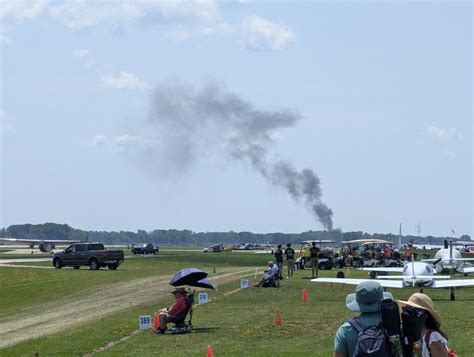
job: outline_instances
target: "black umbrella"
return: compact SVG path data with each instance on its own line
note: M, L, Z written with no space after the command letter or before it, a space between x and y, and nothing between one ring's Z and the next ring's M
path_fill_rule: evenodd
M196 282L188 284L189 286L205 288L210 289L214 289L214 288L210 282L207 278L205 278Z
M199 269L195 268L185 268L178 272L171 280L169 284L173 286L179 286L184 285L197 286L195 284L199 282L200 280L205 279L208 275L207 273Z

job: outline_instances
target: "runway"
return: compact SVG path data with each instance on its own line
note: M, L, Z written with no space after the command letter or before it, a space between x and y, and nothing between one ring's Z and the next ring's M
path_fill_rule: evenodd
M22 263L35 262L51 262L52 260L52 258L25 258L19 259L13 258L15 259L0 259L0 264Z

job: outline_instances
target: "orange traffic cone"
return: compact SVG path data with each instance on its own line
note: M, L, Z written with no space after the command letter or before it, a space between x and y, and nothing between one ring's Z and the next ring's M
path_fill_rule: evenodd
M209 345L208 344L206 357L214 357L213 351L211 346Z
M159 327L159 321L158 314L156 311L154 314L154 322L153 326L156 331Z
M328 285L329 288L333 288L333 283L331 282L329 282Z
M302 299L303 303L308 301L308 297L306 289L303 289L302 294Z
M277 311L275 317L275 325L277 326L281 326L282 322L281 320L281 316L279 311Z

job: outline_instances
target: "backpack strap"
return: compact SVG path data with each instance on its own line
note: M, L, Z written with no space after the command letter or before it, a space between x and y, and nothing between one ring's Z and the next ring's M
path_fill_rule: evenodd
M351 326L355 328L358 333L361 333L365 328L364 324L362 322L358 317L356 317L348 321Z
M428 330L426 334L425 335L424 341L430 354L431 357L431 352L430 348L429 343L430 338L433 331L434 330Z

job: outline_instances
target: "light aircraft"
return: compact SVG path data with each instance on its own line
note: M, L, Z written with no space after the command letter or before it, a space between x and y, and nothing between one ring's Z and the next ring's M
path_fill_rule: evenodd
M434 267L437 262L434 265L427 262L418 261L406 262L405 267L386 267L360 268L360 270L375 272L401 272L403 275L390 275L380 276L376 279L363 279L341 278L318 278L310 280L316 283L339 283L355 285L365 281L377 281L382 286L386 288L397 288L416 287L420 288L420 292L423 292L423 288L451 288L451 301L455 300L455 288L463 286L474 286L474 279L453 279L449 276L438 276Z
M341 243L345 244L364 245L389 245L389 246L393 245L393 242L379 239L356 239L358 240L344 241Z
M47 253L47 252L52 253L56 246L56 244L67 244L78 243L81 241L67 240L41 240L29 239L9 238L0 238L0 241L25 244L29 246L32 250L36 244L40 251Z
M453 248L451 243L449 249L445 248L439 250L435 255L433 259L423 259L422 262L437 262L433 263L437 273L450 273L454 271L467 275L469 273L474 273L474 266L468 261L474 261L474 258L463 258L460 251Z

